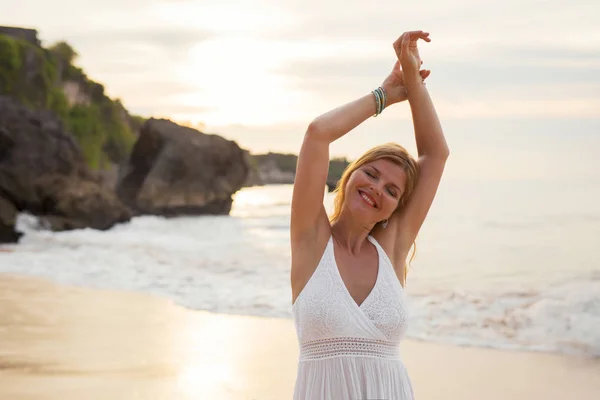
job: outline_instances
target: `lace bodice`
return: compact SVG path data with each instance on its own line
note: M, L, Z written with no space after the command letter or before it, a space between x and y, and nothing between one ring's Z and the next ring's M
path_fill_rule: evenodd
M331 348L342 347L337 350L340 355L346 352L356 354L356 339L360 339L358 347L363 348L377 347L375 351L362 353L377 356L382 352L386 354L387 350L379 345L390 346L398 343L406 330L408 315L403 289L396 275L390 260L374 237L369 236L369 241L376 247L379 258L379 264L376 282L371 292L359 307L348 291L341 277L334 256L332 236L329 240L318 266L293 305L293 313L298 339L306 356L317 346L322 349L325 345ZM338 354L334 351L326 352L322 354Z

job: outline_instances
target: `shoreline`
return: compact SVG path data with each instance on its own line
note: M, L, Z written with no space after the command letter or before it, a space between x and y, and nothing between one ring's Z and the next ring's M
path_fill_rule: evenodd
M173 299L167 295L162 293L158 294L142 290L128 289L118 289L82 284L57 282L50 278L38 275L30 274L18 274L11 272L4 272L0 271L0 280L7 277L17 279L22 278L36 280L65 288L78 289L118 294L135 294L167 303L186 311L233 317L245 317L271 320L270 319L289 321L293 323L292 317L284 316L276 316L227 312L222 312L191 308L178 303ZM587 348L580 346L578 349L582 352L574 352L529 348L524 348L505 346L494 344L475 344L455 342L451 340L422 338L408 335L402 340L420 343L431 344L468 349L475 349L501 351L501 352L542 354L581 358L600 362L600 354L586 353ZM15 252L15 249L9 248L9 245L0 245L0 253L4 252L9 253Z
M195 399L200 398L273 400L291 398L295 381L298 350L293 322L283 318L240 316L188 310L160 297L143 293L112 291L59 285L40 278L0 274L0 398L65 400L76 399ZM600 360L553 354L509 351L455 346L406 339L400 346L418 400L479 398L494 399L593 399L600 390Z

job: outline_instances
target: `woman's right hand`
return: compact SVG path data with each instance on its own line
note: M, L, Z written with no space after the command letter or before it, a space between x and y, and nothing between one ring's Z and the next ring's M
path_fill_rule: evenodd
M417 41L420 39L430 43L429 33L421 31L408 31L410 32L405 32L394 42L393 46L396 54L401 65L405 81L418 80L420 75L419 73L422 62L418 50Z

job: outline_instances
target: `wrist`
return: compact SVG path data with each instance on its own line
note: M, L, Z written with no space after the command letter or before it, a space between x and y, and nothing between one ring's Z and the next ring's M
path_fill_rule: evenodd
M425 87L426 84L424 79L420 77L420 79L409 85L405 86L405 95L407 99L410 99L410 94L411 94L420 90Z
M410 73L405 75L403 80L404 82L404 86L407 88L419 83L424 80L423 79L420 74L421 73Z
M385 83L381 85L381 87L386 93L387 97L386 107L385 108L389 107L389 106L406 100L406 95L405 97L403 93L398 93L398 88Z
M388 101L388 95L386 91L383 87L384 86L380 86L371 92L375 101L375 109L374 116L376 117L382 113L384 109L388 106L389 102Z

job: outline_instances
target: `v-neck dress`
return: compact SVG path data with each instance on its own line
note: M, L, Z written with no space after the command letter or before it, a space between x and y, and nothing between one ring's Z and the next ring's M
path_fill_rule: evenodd
M379 262L376 283L366 299L359 306L345 286L335 260L332 236L329 240L318 266L292 306L295 325L300 348L300 354L293 400L311 400L332 399L357 400L376 399L413 400L414 396L409 377L400 357L399 343L406 330L408 315L404 292L389 258L374 237L369 236L368 240L377 248Z

